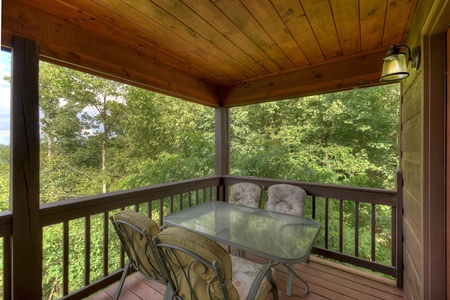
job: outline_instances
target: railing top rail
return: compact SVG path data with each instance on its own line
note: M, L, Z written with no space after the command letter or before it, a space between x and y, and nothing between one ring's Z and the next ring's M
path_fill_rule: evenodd
M1 237L10 236L12 233L12 221L13 217L12 216L12 212L8 211L5 211L0 213L0 235Z
M245 176L231 175L223 175L223 183L226 185L231 185L237 182L245 181L254 183L266 188L275 184L286 183L302 187L306 191L308 195L327 198L348 200L362 202L377 204L387 205L395 207L397 206L397 191L371 188L353 187L331 184L326 184L303 182L280 179L262 178Z
M212 177L186 180L170 183L159 184L151 186L132 189L72 199L51 203L41 205L40 209L41 225L45 226L58 223L70 219L81 217L88 215L92 215L106 211L128 206L141 202L150 201L178 194L209 187L220 185L221 176L210 176Z

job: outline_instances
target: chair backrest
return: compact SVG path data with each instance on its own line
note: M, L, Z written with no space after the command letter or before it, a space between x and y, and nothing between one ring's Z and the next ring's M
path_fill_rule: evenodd
M248 182L242 182L234 184L230 188L229 198L228 202L234 204L252 207L259 208L260 204L261 193L261 189L258 185Z
M131 262L132 266L137 270L148 277L161 281L164 280L163 273L161 269L160 263L157 258L157 251L153 243L152 238L158 235L160 231L158 225L148 217L134 211L128 210L117 213L114 217L109 217L120 239L122 246Z
M306 192L300 187L288 184L278 184L268 187L268 197L267 210L269 210L293 215L304 216L304 211L306 200Z
M172 227L161 232L154 240L156 246L159 252L161 258L165 263L168 280L168 289L172 289L175 299L239 299L239 295L232 283L232 266L230 256L219 244L196 233L180 228Z

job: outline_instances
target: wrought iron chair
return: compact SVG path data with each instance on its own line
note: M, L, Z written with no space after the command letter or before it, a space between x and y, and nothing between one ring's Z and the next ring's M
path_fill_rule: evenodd
M269 187L268 190L268 195L267 210L299 216L304 217L304 212L306 201L306 191L300 187L288 184L277 184ZM309 293L309 288L305 280L300 276L293 271L293 265L283 264L289 271L288 274L288 287L291 286L293 274L295 274L301 281L305 283L307 289L307 293ZM309 254L307 260L310 261ZM290 290L288 290L288 295L290 294Z
M274 278L274 271L269 264L263 265L249 261L237 256L230 255L217 243L196 233L180 228L173 227L165 230L155 237L154 241L167 275L167 286L165 299L259 299L265 299L269 292L272 292L273 299L278 299L278 290Z
M157 251L153 243L152 238L160 233L159 226L152 220L146 216L131 210L124 210L110 217L110 219L120 239L121 244L129 259L125 267L114 299L118 299L127 275L132 268L139 272L148 278L162 282L165 282L158 258Z
M229 199L228 202L234 204L242 205L252 207L259 208L260 204L261 193L261 189L258 185L248 182L241 182L235 184L230 187Z

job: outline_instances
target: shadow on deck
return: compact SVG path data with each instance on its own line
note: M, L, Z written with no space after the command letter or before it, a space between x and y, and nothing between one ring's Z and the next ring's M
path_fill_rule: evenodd
M291 298L285 294L286 289L287 269L280 265L276 266L280 300L287 299L293 300L300 299L370 299L397 300L404 299L403 290L395 287L395 281L386 279L360 272L351 272L341 265L329 262L325 260L311 256L311 262L307 262L295 265L297 272L308 282L310 289L310 293L306 294L305 286L300 280L294 277ZM157 300L162 299L165 291L165 286L157 282L148 279L137 273L133 273L128 277L122 290L120 299L128 300L149 299ZM104 290L90 297L91 300L108 300L113 299L117 287L117 283L110 286ZM265 259L249 254L245 258L260 262L265 262ZM272 299L270 294L268 299Z

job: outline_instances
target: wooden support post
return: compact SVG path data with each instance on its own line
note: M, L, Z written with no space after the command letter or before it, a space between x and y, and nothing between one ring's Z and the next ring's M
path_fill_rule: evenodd
M38 47L36 42L15 36L13 43L12 56L12 88L11 92L12 102L11 118L12 120L11 159L12 178L11 183L11 202L10 206L13 214L13 235L11 239L12 255L12 299L42 299L42 232L39 220L39 103L38 83L39 63Z
M229 116L229 108L219 107L215 109L215 149L216 147L215 156L215 175L225 175L229 174L230 170L230 147L229 143L230 137L229 129L230 125ZM224 190L222 185L218 192L218 200L224 201L223 200L225 196Z

